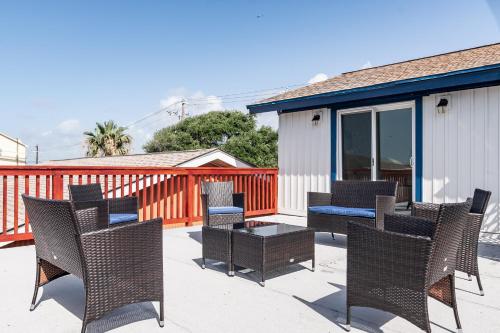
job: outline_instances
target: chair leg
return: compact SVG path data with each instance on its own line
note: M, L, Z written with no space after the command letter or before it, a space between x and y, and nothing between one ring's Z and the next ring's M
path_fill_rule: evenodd
M452 305L456 322L457 328L457 332L460 333L462 332L462 329L459 317L457 306L456 297L455 284L455 280L454 275L449 275L451 291L452 301Z
M85 333L86 331L87 324L85 321L82 325L82 328L81 333Z
M164 302L162 299L160 302L159 309L160 313L159 318L160 316L159 325L160 327L164 327Z
M476 277L481 296L484 296L484 292L481 282L479 274L479 272L476 272Z
M30 311L33 311L35 308L36 301L39 288L40 281L41 265L40 261L37 257L36 268L36 277L34 291L31 305L30 307Z
M346 317L346 330L349 331L351 330L351 308L348 304L347 306Z
M205 270L206 266L205 258L202 258L202 265L201 266L203 270L204 268Z
M333 232L331 233L332 239L335 239L335 236Z

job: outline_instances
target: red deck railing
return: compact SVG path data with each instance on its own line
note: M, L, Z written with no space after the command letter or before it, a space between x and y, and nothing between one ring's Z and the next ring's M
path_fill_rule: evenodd
M0 242L32 239L28 216L25 213L21 195L25 193L37 197L56 199L68 199L67 184L100 183L106 197L139 196L139 220L161 217L165 225L187 226L202 220L200 192L202 181L234 181L234 192L245 192L246 216L273 214L277 213L277 169L245 168L164 168L138 167L79 167L57 166L27 166L25 167L0 167L0 209L1 215Z

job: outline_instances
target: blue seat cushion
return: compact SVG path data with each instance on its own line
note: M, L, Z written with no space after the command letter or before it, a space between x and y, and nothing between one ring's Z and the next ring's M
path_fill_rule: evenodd
M371 218L375 218L375 209L367 208L353 208L349 207L331 206L312 206L308 209L310 213L319 214L337 215L346 216L358 217Z
M239 207L230 206L226 207L209 207L208 209L208 213L209 215L222 214L230 214L243 213L243 208Z
M138 215L136 214L120 213L122 214L109 214L109 223L112 224L118 223L129 222L133 221L138 220Z

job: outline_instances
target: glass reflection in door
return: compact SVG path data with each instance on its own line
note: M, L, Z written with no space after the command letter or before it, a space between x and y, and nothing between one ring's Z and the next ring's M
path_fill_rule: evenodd
M356 112L358 113L345 114L341 116L342 156L342 179L347 180L371 180L371 175L372 157L371 148L372 136L371 131L371 112Z
M398 185L397 202L409 202L412 197L412 108L407 108L387 111L381 111L376 113L376 180L382 180L397 181Z

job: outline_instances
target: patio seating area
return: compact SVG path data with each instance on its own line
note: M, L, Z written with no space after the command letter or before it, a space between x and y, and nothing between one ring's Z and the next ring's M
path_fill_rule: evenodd
M260 277L258 272L236 271L235 277L228 277L226 265L207 260L207 269L201 269L201 226L189 227L163 230L163 240L165 307L165 329L158 326L158 304L149 302L125 306L110 313L99 320L89 323L88 332L234 332L266 332L279 330L285 332L344 332L346 309L346 237L338 234L333 240L330 233L316 233L315 253L316 259L316 272L311 272L309 262L291 266L267 279L265 288L259 286ZM84 289L81 280L71 275L63 277L40 289L36 311L29 312L35 274L35 246L5 248L0 252L2 291L0 331L17 332L71 332L80 330L84 311ZM499 306L500 288L500 244L482 234L479 247L479 266L485 296L480 296L476 281L468 281L465 273L457 272L456 282L458 309L464 332L496 332L500 330ZM354 307L352 311L351 332L421 332L418 328L400 317L376 309ZM452 311L445 305L430 298L429 310L432 332L456 332L456 327ZM307 218L275 215L258 219L304 226ZM235 328L235 317L238 323Z

